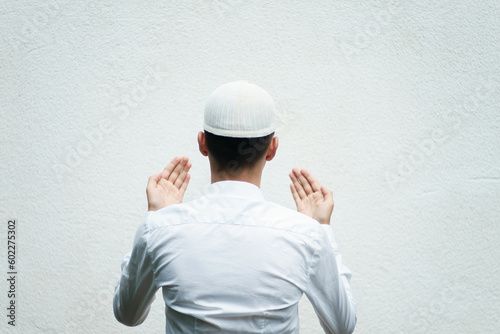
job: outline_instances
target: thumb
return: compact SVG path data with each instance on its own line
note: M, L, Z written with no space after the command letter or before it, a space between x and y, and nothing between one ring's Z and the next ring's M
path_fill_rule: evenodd
M158 183L158 182L161 178L161 173L162 172L158 173L149 177L147 187L147 189L154 188Z
M327 188L325 186L321 186L321 191L325 202L331 202L333 205L333 195L331 191Z

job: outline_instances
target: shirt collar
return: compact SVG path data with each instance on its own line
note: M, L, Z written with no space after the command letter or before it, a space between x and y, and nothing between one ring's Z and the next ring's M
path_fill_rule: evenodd
M261 189L252 183L241 181L227 180L225 181L220 181L210 184L205 190L206 195L238 197L250 198L258 200L264 200L264 198Z

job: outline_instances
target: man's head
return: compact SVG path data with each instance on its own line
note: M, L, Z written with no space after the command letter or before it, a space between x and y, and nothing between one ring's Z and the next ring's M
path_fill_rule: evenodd
M274 136L276 111L272 97L259 86L243 81L237 81L220 86L210 96L205 107L204 120L204 132L199 132L198 139L201 154L209 156L212 169L212 173L226 174L226 177L232 177L248 171L257 171L260 175L265 163L274 157L278 144L278 138Z

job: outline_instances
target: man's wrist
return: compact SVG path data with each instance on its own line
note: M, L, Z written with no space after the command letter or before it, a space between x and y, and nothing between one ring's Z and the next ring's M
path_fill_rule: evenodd
M317 220L320 224L329 225L330 225L330 220Z
M330 216L324 215L319 215L316 217L313 216L312 218L316 220L321 224L330 225L331 218L331 214Z

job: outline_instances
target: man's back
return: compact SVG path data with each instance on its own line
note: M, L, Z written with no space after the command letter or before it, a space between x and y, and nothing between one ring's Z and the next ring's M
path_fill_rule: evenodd
M207 195L194 201L168 207L158 211L149 213L146 220L139 230L136 242L142 242L148 258L142 272L151 271L155 288L162 288L166 307L167 333L298 333L298 303L304 293L316 293L310 289L311 274L315 269L316 257L319 253L334 254L327 237L317 221L302 214L264 200L259 188L247 182L225 181L212 184L206 191ZM333 254L329 266L330 276L339 284L338 274Z

